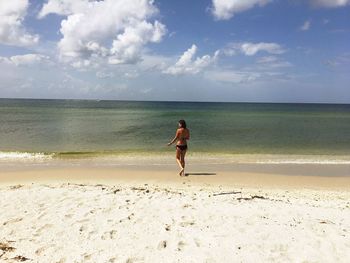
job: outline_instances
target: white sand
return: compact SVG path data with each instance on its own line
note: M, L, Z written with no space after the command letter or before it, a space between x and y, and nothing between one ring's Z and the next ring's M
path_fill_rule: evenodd
M134 182L111 185L88 185L53 183L45 185L38 183L15 187L1 186L0 191L0 262L17 262L21 260L30 259L24 262L350 262L350 191L295 189L259 189L234 187L204 186L195 185L188 182L171 186L163 184ZM233 191L242 192L219 195L214 194ZM265 198L250 198L254 195Z

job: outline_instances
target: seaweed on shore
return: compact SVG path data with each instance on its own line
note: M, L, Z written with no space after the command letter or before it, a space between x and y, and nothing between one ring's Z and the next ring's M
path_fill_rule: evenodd
M238 194L243 192L239 191L231 191L233 192L228 192L214 193L213 196L225 195L234 194Z
M5 252L11 252L15 250L17 248L15 248L11 246L10 245L9 243L5 242L0 242L0 250L4 251Z
M0 258L1 258L8 252L12 252L16 250L16 248L11 246L9 243L12 243L16 241L8 241L6 242L0 242L0 252L2 251L1 255L0 253ZM30 260L30 259L24 256L18 255L11 259L22 262L25 261Z
M239 200L246 200L261 199L266 199L264 200L270 199L263 196L253 195L255 196L245 197L240 197L236 199Z
M17 256L11 259L13 259L17 261L23 262L24 261L30 260L30 259L23 256L17 255L19 256Z

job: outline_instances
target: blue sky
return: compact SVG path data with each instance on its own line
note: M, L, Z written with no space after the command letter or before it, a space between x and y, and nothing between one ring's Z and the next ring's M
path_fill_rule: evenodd
M268 0L154 0L106 0L102 1L82 0L13 0L0 3L0 97L21 98L51 98L141 100L216 101L350 103L350 0L292 0L288 1Z

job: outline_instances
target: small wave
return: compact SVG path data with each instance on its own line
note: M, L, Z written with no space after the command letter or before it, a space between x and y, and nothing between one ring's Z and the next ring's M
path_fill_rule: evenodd
M37 152L0 152L0 162L23 161L43 162L51 160L54 162L65 161L69 162L70 161L88 160L90 162L94 162L98 165L99 163L115 165L121 164L124 165L136 165L140 164L155 165L167 165L173 163L173 153L167 152L157 152L151 153L147 152L143 153L139 152L57 152L53 153ZM190 153L187 157L191 164L200 164L204 162L207 164L336 164L350 164L350 156L338 156L330 155L326 156L314 155L293 155L249 154L233 154L211 153L202 153L196 152L194 153Z
M20 160L46 160L51 159L53 158L53 154L42 153L38 152L39 153L21 152L0 152L0 161Z

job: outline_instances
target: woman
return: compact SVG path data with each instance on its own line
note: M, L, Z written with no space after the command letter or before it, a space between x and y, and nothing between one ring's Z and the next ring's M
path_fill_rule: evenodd
M187 141L190 137L190 133L186 126L186 124L185 120L180 120L178 123L178 127L179 127L176 132L176 134L174 138L168 145L169 146L175 142L177 139L176 150L176 157L177 163L179 164L181 171L180 169L179 175L181 176L185 175L184 168L185 170L185 155L187 151Z

